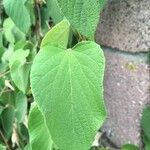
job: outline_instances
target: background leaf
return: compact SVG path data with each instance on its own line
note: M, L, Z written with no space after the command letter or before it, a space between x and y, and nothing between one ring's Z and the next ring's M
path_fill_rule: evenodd
M0 144L0 150L6 150L6 147Z
M144 134L143 143L144 141L144 146L145 150L150 150L150 141Z
M138 147L132 144L126 144L122 146L121 150L140 150Z
M82 42L78 44L72 49L65 49L51 45L44 46L36 56L33 63L31 71L31 86L34 97L39 107L45 116L47 125L49 129L52 136L53 141L58 145L60 149L69 150L86 150L90 148L96 134L96 132L103 123L105 119L106 114L103 99L103 81L105 61L104 57L103 52L99 46L96 43L88 41L90 42Z
M5 108L2 113L0 117L0 123L1 129L3 132L5 138L8 139L10 138L12 132L14 119L15 117L15 112L13 107L12 106L8 106L10 107Z
M24 121L25 116L27 112L27 99L25 95L21 92L18 92L16 98L15 102L15 106L16 110L15 108L15 114L18 122L20 123Z
M58 3L62 11L65 16L76 30L83 35L91 39L94 39L94 36L99 19L99 15L101 10L102 10L105 0L58 0Z
M48 11L50 16L51 16L54 22L57 23L63 20L63 16L64 17L62 12L61 11L59 6L57 0L47 0Z
M53 44L51 43L55 44L58 44L63 47L66 48L68 43L69 32L70 30L70 25L69 23L66 19L62 21L52 28L45 36L42 41L41 46L42 47L50 43Z
M12 32L14 25L14 24L10 18L9 18L5 20L3 25L3 29L5 37L6 38L8 42L13 43L15 42L15 38L13 34L13 30Z
M141 121L141 125L144 132L144 134L150 141L150 125L149 127L150 123L150 107L148 107L144 109Z
M32 64L26 64L26 59L29 54L29 50L18 49L20 50L16 50L13 54L9 62L9 65L12 79L18 88L24 93L26 92L26 90L28 83L28 78L31 65Z
M26 0L3 0L4 7L7 14L13 21L19 29L25 33L27 33L27 31L28 31L31 24L29 12L28 11L24 4L25 4Z
M53 143L48 129L45 122L44 118L42 114L38 108L36 104L32 109L29 116L29 125L28 123L29 128L30 140L30 144L32 148L32 150L42 150L40 149L47 150L52 150L52 145Z
M24 147L28 142L29 144L29 135L27 126L23 123L19 123L17 126L17 133L19 138L19 142L22 147Z
M150 127L149 126L150 122L150 106L144 109L142 117L141 122L142 129L144 133L143 132L144 135L143 136L144 138L143 139L145 146L145 150L149 150L150 148Z
M4 22L3 26L3 30L5 37L6 38L8 42L13 43L19 39L20 40L25 40L25 34L18 29L15 25L13 21L12 22L11 18L7 18Z
M31 24L35 25L36 20L35 15L35 11L34 13L35 9L34 11L35 4L35 0L26 0L26 1L25 5L30 15Z

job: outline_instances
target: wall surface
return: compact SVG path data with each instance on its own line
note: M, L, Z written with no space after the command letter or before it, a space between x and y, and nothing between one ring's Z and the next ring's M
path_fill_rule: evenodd
M105 86L105 100L108 113L108 118L103 128L110 132L111 130L111 134L109 136L112 142L119 146L126 143L141 144L140 130L140 119L142 111L146 104L150 104L150 67L148 61L148 52L150 48L150 0L109 0L107 5L101 15L101 20L98 26L96 34L96 42L103 46L104 51L106 59Z

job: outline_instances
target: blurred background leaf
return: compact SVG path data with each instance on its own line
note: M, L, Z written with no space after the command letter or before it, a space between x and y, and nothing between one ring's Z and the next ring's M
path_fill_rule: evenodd
M7 14L13 21L16 25L22 32L27 33L31 24L30 14L29 14L28 10L25 5L26 0L3 0L4 7Z

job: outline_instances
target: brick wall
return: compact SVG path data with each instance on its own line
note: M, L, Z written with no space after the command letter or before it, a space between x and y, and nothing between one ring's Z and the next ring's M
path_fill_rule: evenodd
M104 126L108 130L106 131L111 131L110 139L119 146L126 143L131 143L140 145L141 141L140 132L140 119L142 111L146 104L150 104L150 67L148 61L148 54L150 47L150 0L109 0L107 5L101 15L101 20L98 26L96 34L96 40L103 48L105 54L106 60L105 84L105 100L108 113L108 118Z

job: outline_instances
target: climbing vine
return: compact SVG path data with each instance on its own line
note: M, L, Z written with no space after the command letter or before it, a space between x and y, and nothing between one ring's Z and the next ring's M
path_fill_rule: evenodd
M91 147L98 129L103 125L107 114L105 108L103 93L103 81L105 66L105 59L102 48L95 42L94 37L100 14L105 4L105 0L1 0L0 3L0 150L19 150L79 150L98 149L98 147ZM145 150L150 150L149 112L149 108L146 108L143 113L141 124L143 131L143 139L145 146ZM137 146L130 144L125 144L119 149L126 150L140 150ZM99 149L104 150L108 150L110 148L100 145Z
M85 150L90 149L96 133L103 123L106 116L106 112L103 97L103 80L105 65L105 58L102 50L100 46L94 42L94 36L99 19L99 15L104 5L104 0L97 1L85 0L87 1L63 0L4 0L1 2L0 23L0 55L1 59L0 66L0 74L1 78L0 83L1 92L0 99L0 139L2 149L23 149L48 150L53 149L70 150Z

